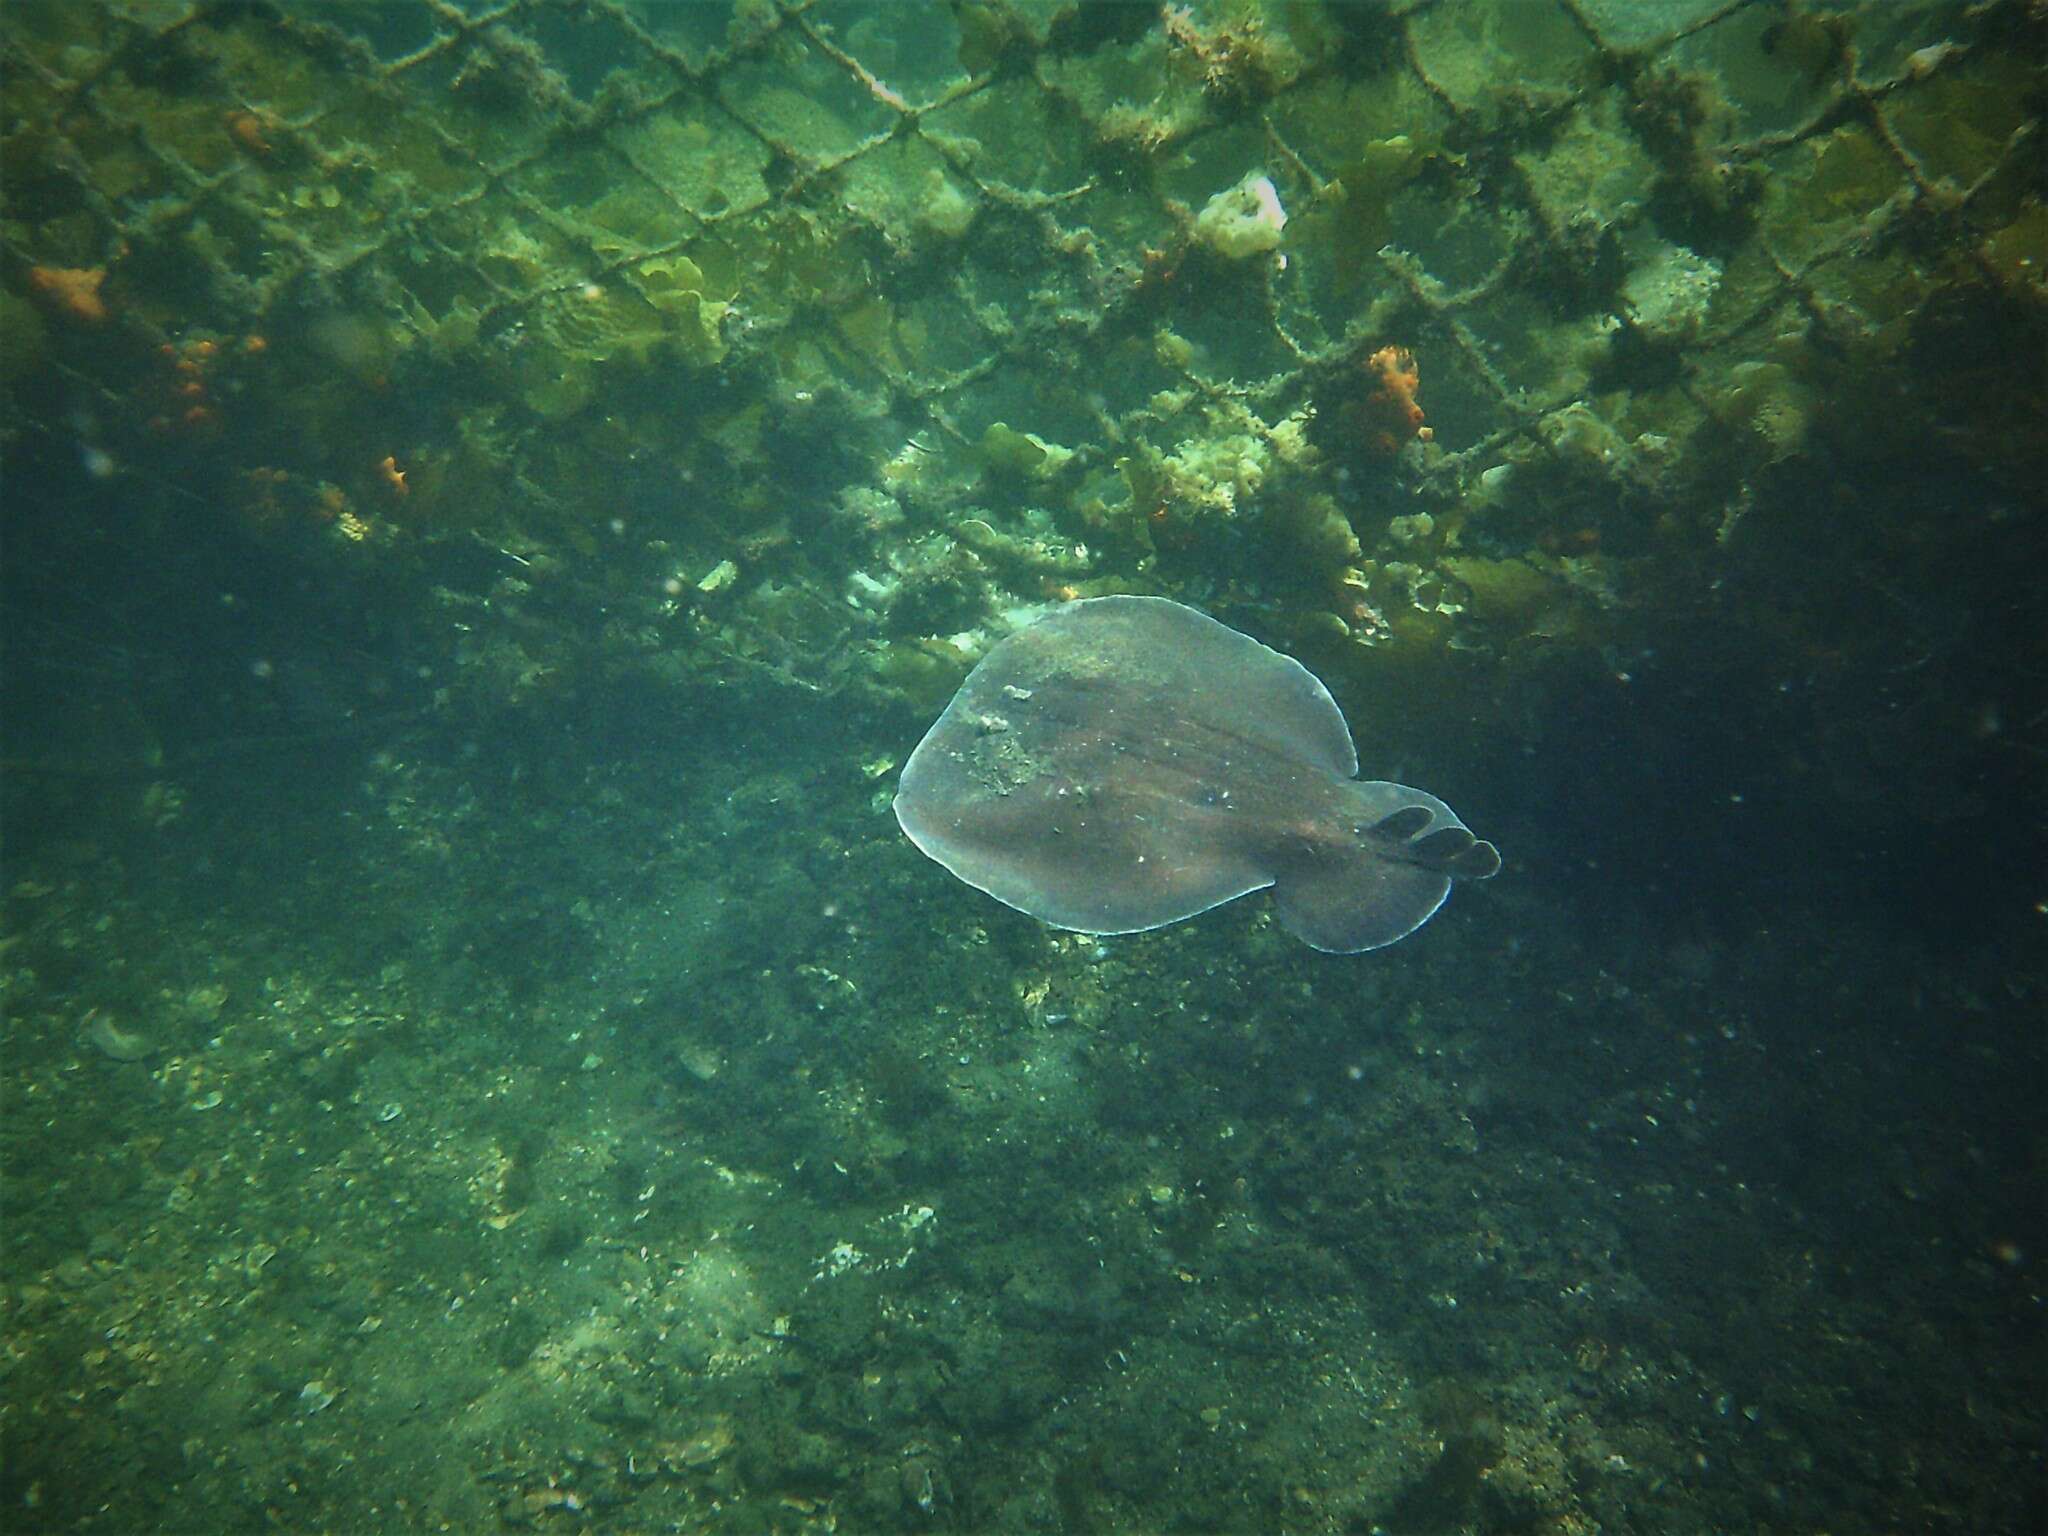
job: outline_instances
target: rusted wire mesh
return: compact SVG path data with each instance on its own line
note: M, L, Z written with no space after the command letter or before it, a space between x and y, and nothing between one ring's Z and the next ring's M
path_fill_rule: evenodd
M417 563L451 534L503 550L514 595L566 568L609 597L608 641L659 648L691 635L705 654L827 687L866 657L972 625L1009 601L1145 582L1285 607L1358 640L1505 647L1699 570L1739 529L1756 477L1888 415L1888 428L2020 475L2037 399L1955 341L2010 313L2039 328L2048 221L2041 199L2041 24L2025 4L1776 4L1737 0L1481 0L1161 7L970 0L945 5L557 0L78 5L51 0L0 13L7 92L5 253L16 383L51 369L166 450L188 488L368 558ZM1241 248L1216 233L1217 196L1264 180L1287 222ZM666 578L619 592L618 539ZM17 391L17 425L50 396Z

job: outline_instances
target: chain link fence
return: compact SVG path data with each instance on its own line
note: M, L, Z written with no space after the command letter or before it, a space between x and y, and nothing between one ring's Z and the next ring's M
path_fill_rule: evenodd
M14 430L52 430L50 374L90 400L130 462L319 554L421 572L474 619L476 673L514 691L562 667L572 642L718 675L749 669L813 689L958 671L940 637L998 624L1004 609L1081 592L1154 586L1224 607L1254 605L1297 644L1401 644L1505 654L1527 640L1625 634L1627 610L1709 582L1770 476L1914 444L2020 485L2040 471L2040 372L1997 344L2041 336L2048 240L2040 134L2043 22L2026 3L1778 4L1738 0L1497 0L1148 6L980 0L925 5L607 0L51 4L11 4L0 25L7 88L5 262ZM436 571L450 543L497 551L496 586ZM480 619L497 604L532 621L519 632Z

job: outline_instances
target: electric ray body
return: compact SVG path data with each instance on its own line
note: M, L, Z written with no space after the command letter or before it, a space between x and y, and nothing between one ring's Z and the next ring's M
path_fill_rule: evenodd
M1412 932L1440 907L1455 879L1489 879L1501 859L1434 796L1396 783L1358 780L1352 735L1328 690L1299 663L1193 609L1159 597L1110 597L1072 602L995 645L981 661L906 763L894 805L901 826L918 847L965 882L1051 925L1092 934L1126 933L1163 926L1271 886L1280 923L1316 949L1348 953L1382 947Z

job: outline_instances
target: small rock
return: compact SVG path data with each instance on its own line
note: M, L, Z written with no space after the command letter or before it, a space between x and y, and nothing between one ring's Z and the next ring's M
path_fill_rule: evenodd
M93 1280L94 1272L88 1261L81 1255L73 1254L60 1261L54 1269L53 1278L60 1287L67 1290L81 1289Z
M143 1060L155 1053L158 1046L145 1035L120 1028L108 1015L96 1009L87 1016L83 1031L84 1039L110 1059L126 1062Z

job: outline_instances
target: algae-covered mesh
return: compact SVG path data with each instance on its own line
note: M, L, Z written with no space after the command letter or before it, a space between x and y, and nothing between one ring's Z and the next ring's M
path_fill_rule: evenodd
M6 79L4 289L9 432L63 436L84 409L112 460L318 559L386 566L461 608L466 680L513 694L600 658L698 677L767 676L797 687L949 688L968 658L944 643L1025 605L1138 587L1268 606L1299 642L1506 652L1532 638L1615 632L1634 597L1699 583L1740 532L1756 482L1790 464L1918 439L2016 479L2038 468L2038 401L1997 384L1985 348L2040 339L2048 229L2038 187L2040 19L2029 4L1750 5L1717 0L1470 0L1154 6L979 0L946 4L483 0L229 4L16 2L0 13Z

